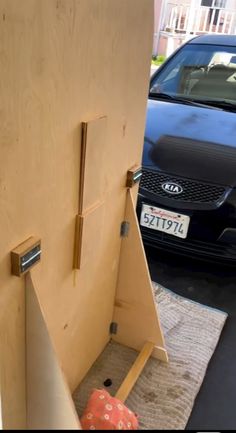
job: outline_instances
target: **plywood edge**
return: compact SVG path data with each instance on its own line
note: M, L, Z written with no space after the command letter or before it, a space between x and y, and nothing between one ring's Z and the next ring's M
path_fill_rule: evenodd
M165 348L161 347L155 346L153 350L152 356L157 359L159 360L167 363L169 361L168 356L167 350Z
M26 286L26 354L27 410L27 421L28 429L36 430L41 429L53 430L62 429L77 430L81 429L80 423L66 379L62 370L52 341L47 326L42 309L39 302L31 274L27 273L25 278Z
M115 341L140 351L146 341L153 341L154 345L164 350L155 352L160 355L161 360L167 360L164 338L158 312L158 307L154 298L153 289L140 232L137 219L134 203L130 189L127 189L127 195L125 217L125 221L128 221L130 226L128 236L122 238L116 296L114 308L113 322L117 323L117 334L112 336Z

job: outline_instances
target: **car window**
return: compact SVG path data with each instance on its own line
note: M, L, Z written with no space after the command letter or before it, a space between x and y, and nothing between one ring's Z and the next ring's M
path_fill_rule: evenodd
M236 47L224 47L215 45L195 44L187 44L181 49L168 61L163 66L151 82L150 91L151 94L165 93L174 96L183 96L198 100L209 99L219 99L230 100L236 102Z

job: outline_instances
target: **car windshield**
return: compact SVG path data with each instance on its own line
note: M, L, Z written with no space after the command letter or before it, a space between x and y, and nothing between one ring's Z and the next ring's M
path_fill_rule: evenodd
M184 99L204 103L226 106L236 107L236 47L228 46L222 46L191 43L186 45L175 54L157 73L151 81L150 92L150 97L169 97L169 99Z

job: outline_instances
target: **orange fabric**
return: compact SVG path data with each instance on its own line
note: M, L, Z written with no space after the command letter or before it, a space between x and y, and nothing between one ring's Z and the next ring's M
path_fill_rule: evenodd
M80 420L82 429L87 430L138 430L138 423L137 416L131 411L119 400L113 397L105 390L94 390L90 397L83 415Z

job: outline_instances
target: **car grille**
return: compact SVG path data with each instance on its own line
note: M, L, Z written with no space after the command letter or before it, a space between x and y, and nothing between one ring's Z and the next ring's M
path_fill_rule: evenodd
M154 245L160 248L162 247L169 251L174 252L189 254L190 256L194 253L201 257L214 258L219 258L222 262L225 258L229 264L230 259L236 263L236 246L226 245L222 243L212 242L207 242L199 241L195 239L180 239L162 232L155 231L150 233L150 229L141 226L142 237L146 245L154 246Z
M186 178L176 177L163 173L157 171L149 170L143 170L140 185L141 188L160 196L174 200L182 202L199 203L217 203L223 200L226 194L228 189L224 186L204 183L187 179ZM162 184L166 182L173 182L179 184L183 189L183 193L175 195L173 194L169 194L162 189Z

